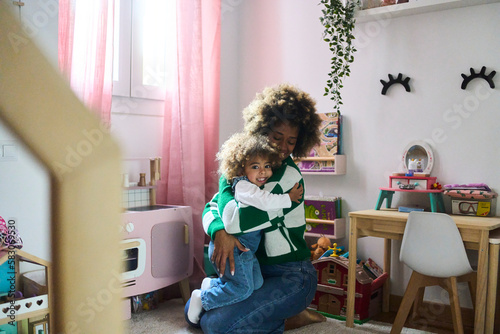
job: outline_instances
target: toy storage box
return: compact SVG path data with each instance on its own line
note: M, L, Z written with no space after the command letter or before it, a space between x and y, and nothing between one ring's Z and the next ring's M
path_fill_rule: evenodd
M445 189L444 194L450 197L451 203L452 214L476 216L495 216L496 212L496 203L498 195L497 193L488 188L486 189Z
M496 210L496 198L492 199L483 199L479 200L469 199L461 199L451 198L451 204L452 214L464 215L479 216L495 216Z

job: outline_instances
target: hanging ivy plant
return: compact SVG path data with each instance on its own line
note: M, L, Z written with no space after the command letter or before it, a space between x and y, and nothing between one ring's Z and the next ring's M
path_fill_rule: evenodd
M340 108L342 104L342 100L340 91L343 87L343 79L350 74L350 64L355 60L353 55L356 50L352 45L352 41L355 37L352 33L355 23L354 12L359 0L346 0L345 6L341 0L321 0L320 4L324 6L320 20L324 28L323 37L324 41L328 43L330 51L334 54L331 60L331 70L328 74L329 78L325 87L324 97L330 95L330 99L334 101L334 110L340 113Z

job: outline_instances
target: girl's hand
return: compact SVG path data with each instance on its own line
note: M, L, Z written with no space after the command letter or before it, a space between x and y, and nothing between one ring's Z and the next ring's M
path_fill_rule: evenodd
M293 202L300 203L300 199L302 198L303 192L303 187L298 183L296 183L289 193L290 199Z
M221 277L224 275L227 260L229 260L231 275L234 275L235 270L234 257L234 247L238 247L239 250L245 252L250 250L242 245L237 238L232 235L228 234L225 230L220 230L215 233L214 248L211 260L215 265Z

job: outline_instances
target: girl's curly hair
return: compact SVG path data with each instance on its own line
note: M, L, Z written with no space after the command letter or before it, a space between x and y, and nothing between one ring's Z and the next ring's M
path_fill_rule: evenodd
M315 102L308 94L289 84L281 84L277 86L265 88L262 93L258 93L255 98L243 111L243 117L245 122L244 131L253 134L269 135L275 127L285 123L299 128L298 140L292 153L294 157L306 157L314 146L320 143L320 134L319 127L321 120L318 114L316 113Z
M268 137L258 134L251 134L243 132L232 135L222 146L216 157L219 162L219 173L231 182L233 178L242 175L245 164L254 157L259 156L267 158L271 164L273 169L279 167L281 164L282 159L278 149L270 144Z

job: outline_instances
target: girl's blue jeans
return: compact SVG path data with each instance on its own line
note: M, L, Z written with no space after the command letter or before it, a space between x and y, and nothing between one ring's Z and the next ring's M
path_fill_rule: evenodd
M254 292L246 299L232 305L224 306L205 312L201 318L200 324L205 334L234 333L284 333L284 320L299 313L307 307L314 297L317 284L317 276L316 271L309 260L272 265L262 265L261 270L264 280L262 287ZM185 308L185 313L189 307L189 300Z
M263 279L258 261L254 254L257 249L261 239L262 231L257 231L244 234L238 237L239 241L251 251L243 252L236 247L234 249L235 271L233 276L230 272L229 263L226 266L224 276L212 279L209 289L202 291L201 296L202 303L204 310L210 310L220 307L233 304L246 299L257 289L261 287L263 283ZM212 257L214 246L212 240L209 245L208 254L209 258ZM218 274L217 268L215 268Z

